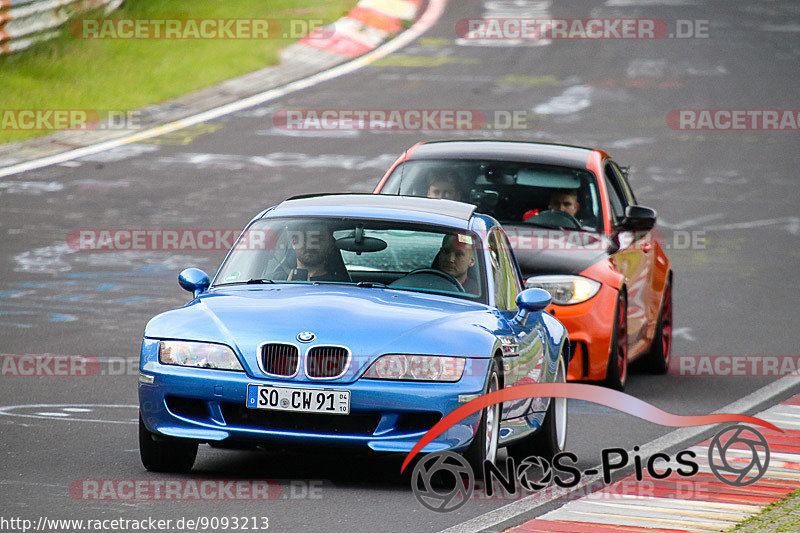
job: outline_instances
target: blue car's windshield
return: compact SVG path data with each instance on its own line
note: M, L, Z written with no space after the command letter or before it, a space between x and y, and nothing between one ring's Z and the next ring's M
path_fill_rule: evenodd
M489 214L504 224L528 224L536 226L566 229L602 231L602 219L595 175L586 169L522 162L483 160L421 159L404 162L394 170L381 190L381 194L396 194L450 199L475 204L481 213Z
M254 223L240 239L216 276L214 285L281 282L286 283L346 283L367 286L448 294L484 302L487 298L480 238L472 232L430 225L351 218L282 218L262 219Z

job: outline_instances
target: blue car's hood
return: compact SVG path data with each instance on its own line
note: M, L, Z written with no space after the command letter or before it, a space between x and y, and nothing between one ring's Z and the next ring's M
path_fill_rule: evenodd
M355 379L375 356L386 353L412 353L489 356L494 339L486 330L497 330L499 317L485 305L451 297L415 292L341 285L284 285L265 286L241 286L213 289L185 307L163 313L153 318L146 327L145 336L151 338L197 340L228 344L238 350L248 373L255 376L263 376L257 361L258 345L267 342L288 342L302 346L301 350L317 345L347 346L353 354L353 363L341 382ZM313 332L316 338L306 345L297 342L297 334L305 331Z

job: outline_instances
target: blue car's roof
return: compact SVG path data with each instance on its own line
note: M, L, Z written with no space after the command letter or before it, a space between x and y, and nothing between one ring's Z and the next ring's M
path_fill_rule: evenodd
M325 195L313 195L291 198L261 214L265 217L282 216L338 216L376 218L432 223L467 228L475 210L474 205L449 200L387 195L363 194L327 194Z

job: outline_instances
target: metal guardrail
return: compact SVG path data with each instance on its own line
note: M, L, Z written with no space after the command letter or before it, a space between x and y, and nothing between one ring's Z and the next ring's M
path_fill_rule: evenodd
M104 12L108 13L118 8L125 0L0 0L0 55L11 53L26 49L36 43L52 39L59 35L62 26L77 15L96 9L105 7Z

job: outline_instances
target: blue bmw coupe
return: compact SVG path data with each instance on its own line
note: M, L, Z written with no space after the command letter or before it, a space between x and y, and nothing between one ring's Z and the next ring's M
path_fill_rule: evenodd
M504 231L492 217L475 213L473 205L448 200L377 195L340 194L297 197L261 212L248 224L213 279L193 267L179 274L179 284L194 295L185 306L154 316L144 330L138 385L140 405L139 439L141 460L148 471L183 472L192 469L200 443L221 447L343 444L379 452L408 452L428 429L458 406L488 392L520 384L565 381L569 353L566 329L544 310L551 296L541 289L523 290L522 276ZM499 446L511 446L524 453L551 456L565 448L567 412L566 399L532 398L490 406L452 427L424 448L423 452L450 450L460 452L476 467L496 458Z

